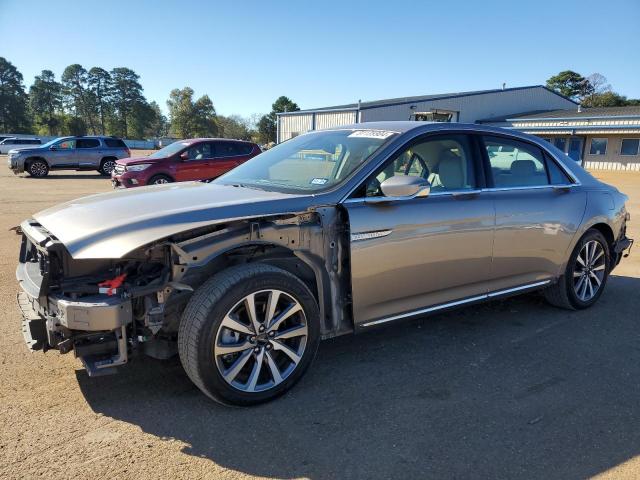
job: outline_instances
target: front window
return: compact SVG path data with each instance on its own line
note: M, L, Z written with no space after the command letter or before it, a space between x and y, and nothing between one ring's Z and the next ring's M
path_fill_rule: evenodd
M75 147L76 140L74 139L66 139L61 141L56 145L57 149L61 150L65 150L74 149Z
M593 138L591 141L590 151L590 155L606 155L607 145L608 142L606 138Z
M381 186L384 181L395 176L416 176L428 181L431 186L431 192L439 192L473 190L477 187L472 150L468 135L444 135L443 136L431 137L412 145L388 162L367 181L365 190L357 191L355 197L365 196L370 197L384 196Z
M351 130L338 130L314 132L299 136L262 153L231 171L214 182L224 184L238 184L263 189L297 193L310 193L327 190L341 183L385 143L395 136L395 132L362 128Z
M149 154L149 158L156 159L160 159L167 158L174 155L190 145L190 142L174 142L167 146L150 155Z

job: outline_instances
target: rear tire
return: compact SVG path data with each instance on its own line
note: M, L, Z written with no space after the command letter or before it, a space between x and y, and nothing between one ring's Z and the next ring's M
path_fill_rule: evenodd
M197 289L183 313L178 334L178 346L181 362L190 379L209 397L221 403L246 406L265 402L283 394L300 379L314 358L319 342L319 310L314 297L305 284L295 276L281 269L266 264L246 264L230 268L214 276Z
M544 291L546 300L552 305L562 308L573 310L585 309L590 307L597 302L604 290L609 274L611 266L611 261L609 245L601 232L595 229L590 229L583 236L577 244L568 260L565 271L556 284L549 287Z
M31 177L39 178L45 177L49 174L49 169L48 164L43 160L37 159L30 162L28 166L27 171Z
M117 158L106 158L101 161L100 165L99 170L98 170L100 174L106 176L110 176L116 165Z
M162 184L173 183L173 179L170 177L166 175L156 175L151 178L147 184L148 185L155 185Z

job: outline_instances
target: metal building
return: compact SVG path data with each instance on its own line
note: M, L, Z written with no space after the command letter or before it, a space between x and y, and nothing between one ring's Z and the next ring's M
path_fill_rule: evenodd
M365 102L278 114L277 131L277 143L282 142L308 131L355 123L384 120L420 120L474 123L478 120L526 112L576 108L576 103L541 85L524 87L407 97Z

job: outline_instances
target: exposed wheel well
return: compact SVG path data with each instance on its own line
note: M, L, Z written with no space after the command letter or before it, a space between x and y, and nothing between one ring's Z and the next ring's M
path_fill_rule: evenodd
M304 282L311 291L318 302L319 291L315 275L312 269L303 261L287 248L270 244L260 244L239 247L226 252L215 259L207 265L206 270L218 271L235 265L253 263L263 263L275 266L287 271L297 277Z
M113 156L106 156L101 159L100 163L101 167L102 165L105 161L112 160L117 161L118 159L117 157Z

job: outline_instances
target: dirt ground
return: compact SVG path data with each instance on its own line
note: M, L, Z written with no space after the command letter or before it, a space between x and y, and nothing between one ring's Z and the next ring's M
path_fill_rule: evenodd
M0 157L0 304L3 315L0 321L0 478L132 478L141 479L176 478L465 478L640 478L640 248L615 271L599 304L585 312L567 312L547 306L536 294L509 299L389 327L355 337L344 337L324 342L314 365L295 389L278 401L252 409L224 408L206 399L188 380L177 359L164 362L138 356L116 376L89 379L73 355L30 353L24 345L15 300L17 289L14 273L20 239L8 229L41 209L75 197L110 190L110 182L94 173L55 173L42 180L15 176L5 167L6 157ZM640 240L640 174L615 172L595 174L630 195L631 236Z

